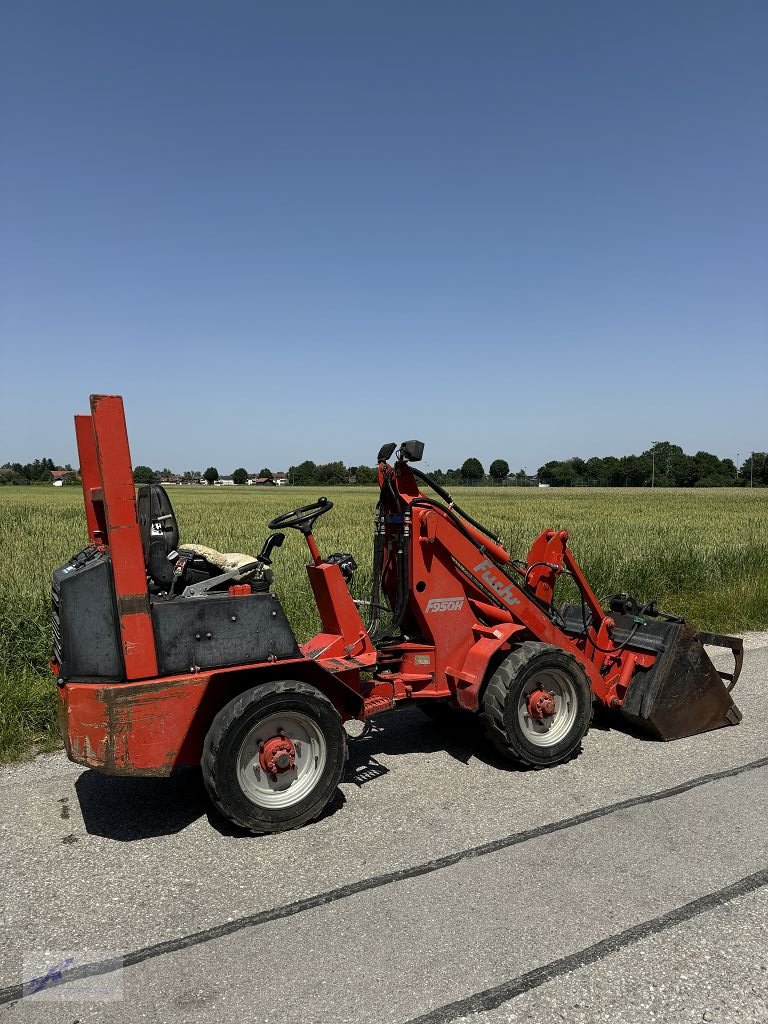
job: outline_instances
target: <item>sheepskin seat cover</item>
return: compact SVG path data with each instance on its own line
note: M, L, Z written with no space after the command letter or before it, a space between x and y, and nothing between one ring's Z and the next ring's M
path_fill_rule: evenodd
M233 552L224 553L200 544L183 543L183 550L189 550L202 557L225 572L242 566L255 561L254 557L246 554Z

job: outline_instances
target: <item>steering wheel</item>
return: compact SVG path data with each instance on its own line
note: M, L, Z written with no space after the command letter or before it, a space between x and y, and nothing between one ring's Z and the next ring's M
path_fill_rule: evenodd
M333 502L322 496L317 502L295 509L273 519L268 524L268 528L272 530L279 530L287 528L295 528L299 530L306 536L310 534L314 523L318 518L333 508Z

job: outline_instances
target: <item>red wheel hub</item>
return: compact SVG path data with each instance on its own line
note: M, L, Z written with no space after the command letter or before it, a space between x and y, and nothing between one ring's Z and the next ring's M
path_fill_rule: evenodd
M295 767L295 760L296 750L290 739L286 737L284 731L280 729L277 736L272 737L260 746L259 761L262 768L273 775L290 770Z
M556 709L555 698L551 692L540 689L532 692L529 696L527 702L528 711L530 716L536 719L541 720L554 714Z

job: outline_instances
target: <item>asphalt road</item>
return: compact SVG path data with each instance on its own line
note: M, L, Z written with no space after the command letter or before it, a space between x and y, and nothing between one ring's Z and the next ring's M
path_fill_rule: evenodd
M376 732L351 746L350 772L332 809L317 824L277 837L239 835L208 810L195 770L169 780L116 780L71 765L59 754L0 770L0 842L3 855L0 952L0 1020L18 1022L299 1022L303 1024L500 1022L768 1022L768 634L751 637L736 698L745 715L741 726L670 744L640 740L615 729L592 728L579 759L542 773L507 770L472 728L440 728L414 709L379 717ZM59 968L65 981L34 992L29 982Z

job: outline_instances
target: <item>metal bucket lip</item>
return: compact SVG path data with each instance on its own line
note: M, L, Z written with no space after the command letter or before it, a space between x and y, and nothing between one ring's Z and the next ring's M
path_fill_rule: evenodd
M731 650L734 656L734 670L730 673L716 670L725 684L727 691L731 692L734 688L742 671L744 656L744 638L705 631L698 631L696 635L702 645L721 647Z

